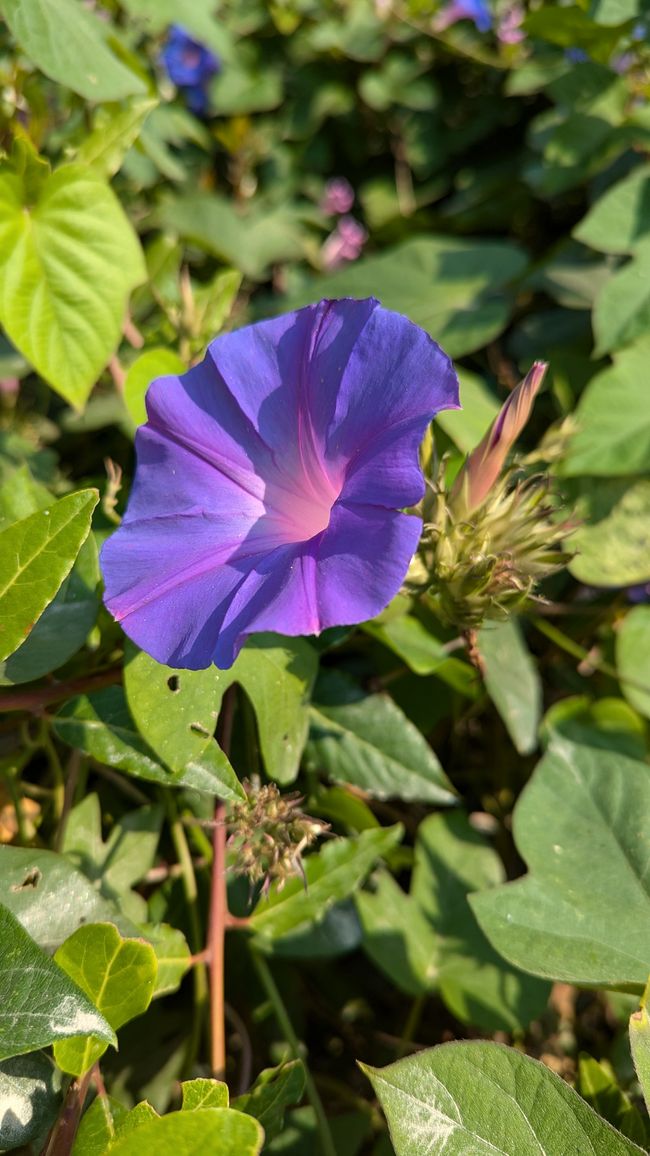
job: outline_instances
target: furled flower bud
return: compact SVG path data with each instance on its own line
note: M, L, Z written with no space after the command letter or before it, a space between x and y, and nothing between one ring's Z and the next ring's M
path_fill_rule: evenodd
M547 363L539 361L534 363L526 376L512 392L502 407L499 414L477 447L471 452L457 478L451 496L452 502L460 513L470 514L480 506L501 474L508 453L525 426L532 409L535 398L542 384L548 367Z
M233 871L248 878L252 886L263 881L263 892L267 893L272 881L277 881L279 891L293 874L303 874L301 857L303 852L328 830L328 825L303 813L299 808L303 798L296 794L282 796L275 784L264 785L244 783L247 799L233 806L228 821L230 834L228 845L234 854Z

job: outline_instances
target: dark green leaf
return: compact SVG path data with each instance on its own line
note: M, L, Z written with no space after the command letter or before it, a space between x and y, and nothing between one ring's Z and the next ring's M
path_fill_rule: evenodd
M93 1034L107 1043L115 1043L115 1035L110 1025L79 986L38 947L7 907L0 905L0 1059L25 1053L80 1034Z
M431 748L417 729L387 695L376 694L368 695L356 684L340 673L328 672L317 684L316 701L311 710L311 732L307 755L311 767L326 772L332 780L353 784L378 798L397 797L402 799L447 804L455 802L455 793Z
M527 877L472 897L470 901L481 925L496 949L514 964L539 975L584 986L594 985L632 991L643 990L650 968L650 897L645 886L650 852L650 779L646 765L612 752L577 746L558 739L536 770L515 808L513 829L517 846L529 869Z

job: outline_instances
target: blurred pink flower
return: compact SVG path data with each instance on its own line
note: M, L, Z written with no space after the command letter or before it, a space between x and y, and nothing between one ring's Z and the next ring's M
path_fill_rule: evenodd
M343 177L338 177L329 180L326 184L320 203L320 208L322 212L328 215L346 214L350 211L355 199L354 189L348 180Z
M508 44L520 43L526 39L526 34L521 27L526 15L523 5L515 1L504 12L499 19L496 31L497 38L501 43Z
M327 270L334 270L345 262L357 260L369 235L363 225L351 216L342 216L336 227L323 244L321 252L323 267Z

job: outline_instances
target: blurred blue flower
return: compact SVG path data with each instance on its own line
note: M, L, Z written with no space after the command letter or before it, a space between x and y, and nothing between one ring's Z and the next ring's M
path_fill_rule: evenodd
M434 22L434 30L442 31L452 25L463 20L471 20L479 32L488 32L492 26L492 14L485 0L451 0L437 15Z
M196 41L180 26L172 26L161 55L162 63L171 81L183 92L188 106L192 112L202 116L207 111L208 103L206 86L209 81L220 69L220 61L208 48Z
M572 63L581 63L589 61L590 58L587 52L581 48L570 48L565 50L564 57Z

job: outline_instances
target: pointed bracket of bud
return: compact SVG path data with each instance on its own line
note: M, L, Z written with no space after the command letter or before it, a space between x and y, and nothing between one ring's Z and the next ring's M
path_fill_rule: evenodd
M525 426L531 412L535 398L543 382L548 366L546 362L536 361L525 377L512 392L502 407L500 412L480 443L470 454L456 479L451 495L452 504L466 516L479 507L485 499L500 475L508 453Z

